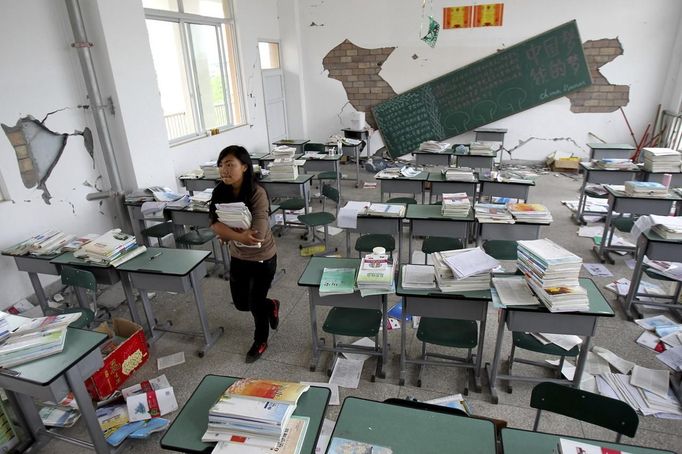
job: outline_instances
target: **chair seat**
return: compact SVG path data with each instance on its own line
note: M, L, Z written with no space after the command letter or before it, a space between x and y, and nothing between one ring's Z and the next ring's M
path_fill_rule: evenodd
M329 312L323 326L323 331L329 333L337 335L357 337L373 337L377 335L382 321L382 315L381 310L355 308L333 307Z
M160 223L142 230L142 233L144 236L156 238L161 238L168 235L173 234L173 224L170 222L163 222L165 223Z
M422 244L421 251L426 254L430 254L436 252L461 249L463 248L462 242L460 239L447 237L430 236L425 238Z
M478 335L478 331L476 322L472 320L462 320L421 317L417 334L417 338L423 342L444 346L459 348L473 348L477 345Z
M585 194L590 197L595 198L604 199L608 198L608 193L604 194L599 191L600 190L595 190L588 188L585 189Z
M296 197L294 198L286 199L279 203L280 209L293 211L294 210L299 210L305 208L305 201L301 198Z
M631 217L619 217L613 221L613 225L618 231L623 232L629 233L632 229L634 225L634 219Z
M397 198L392 198L387 200L386 203L389 204L403 204L407 205L412 204L417 204L417 200L413 198L405 197L395 197Z
M208 242L213 240L216 236L214 232L209 228L199 228L201 229L192 230L176 239L176 244L193 245L202 245Z
M517 242L512 240L486 240L483 245L483 250L489 255L498 260L517 260Z
M540 353L556 356L576 357L580 352L579 346L575 346L571 350L567 351L555 344L550 343L546 345L543 344L531 335L523 332L515 332L512 333L513 343L516 347Z
M317 174L316 178L320 180L327 179L337 180L337 175L340 179L340 174L339 176L337 172L333 171L325 171Z
M324 212L316 212L297 216L298 220L307 226L313 227L317 226L321 226L330 224L335 221L335 217L332 213Z
M357 240L354 247L357 252L371 252L376 247L383 247L388 252L395 250L395 240L392 235L384 234L368 234L360 236Z

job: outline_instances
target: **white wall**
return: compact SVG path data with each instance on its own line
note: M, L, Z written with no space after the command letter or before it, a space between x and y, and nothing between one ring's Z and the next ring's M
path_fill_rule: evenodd
M303 78L305 82L305 126L309 136L323 136L338 131L343 125L337 115L348 100L340 82L327 77L321 63L326 53L347 38L360 47L372 48L398 46L384 65L380 75L399 93L568 21L576 18L583 41L619 37L625 53L601 69L611 83L631 85L630 102L624 109L637 137L641 136L647 124L653 121L656 107L660 101L682 11L682 3L674 0L659 0L655 7L635 0L620 1L608 0L597 2L578 0L568 5L560 0L517 0L505 3L504 26L478 29L442 30L435 48L431 48L419 40L422 3L409 0L350 0L342 2L321 2L317 0L300 0L301 53L303 57ZM620 112L604 114L572 114L568 98L562 98L496 122L490 126L509 128L505 145L510 148L532 137L548 139L572 138L578 146L567 140L551 141L531 140L512 156L518 159L541 159L556 149L586 156L585 143L596 141L587 134L591 131L608 142L631 142L630 135ZM438 21L442 22L442 7L470 4L462 1L434 0L432 13ZM471 140L473 135L468 133L462 140Z

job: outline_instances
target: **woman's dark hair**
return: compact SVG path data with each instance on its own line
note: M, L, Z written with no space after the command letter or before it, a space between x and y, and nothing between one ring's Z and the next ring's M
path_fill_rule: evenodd
M243 178L243 180L238 199L244 202L250 207L250 202L257 183L256 182L253 170L252 160L248 152L244 147L236 145L230 145L221 151L217 160L217 166L219 167L222 160L229 156L234 156L239 162L247 166Z

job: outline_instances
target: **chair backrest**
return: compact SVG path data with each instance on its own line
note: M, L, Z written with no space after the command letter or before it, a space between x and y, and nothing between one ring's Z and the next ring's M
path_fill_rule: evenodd
M326 148L325 144L321 143L307 142L309 143L304 144L304 151L306 151L325 152Z
M95 292L97 285L96 278L92 272L69 266L63 266L61 270L61 280L62 284L77 287L84 288Z
M340 198L339 191L335 188L330 185L326 184L324 184L321 191L323 196L332 200L337 204L340 202Z
M405 197L395 197L397 198L392 198L387 200L386 203L390 204L392 203L409 205L410 204L417 204L417 200L413 198Z
M620 440L621 433L634 438L638 427L638 417L634 409L626 403L619 400L567 386L549 382L544 382L535 386L532 391L530 407L538 409L533 430L537 431L541 410L549 411L603 427L618 433L616 441Z

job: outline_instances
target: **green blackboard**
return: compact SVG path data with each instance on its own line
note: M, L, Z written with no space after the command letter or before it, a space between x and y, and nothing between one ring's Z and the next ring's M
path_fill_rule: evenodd
M380 132L391 156L395 157L416 150L421 142L428 140L443 140L560 97L570 92L591 85L591 80L576 22L572 21L555 28L400 94L374 107L373 112Z

